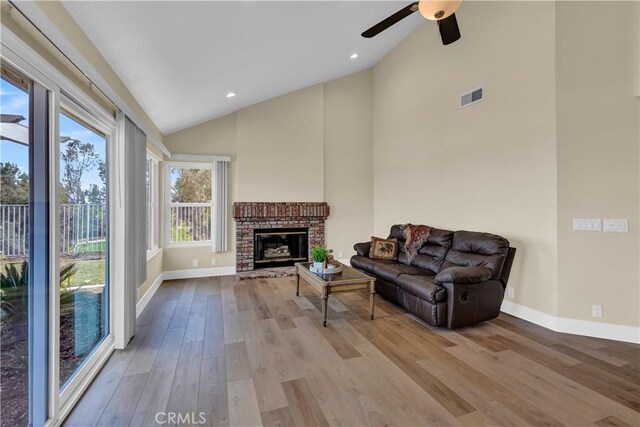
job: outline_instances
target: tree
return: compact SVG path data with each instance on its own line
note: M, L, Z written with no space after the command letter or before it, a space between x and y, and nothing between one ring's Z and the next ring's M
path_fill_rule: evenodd
M101 199L100 203L104 203L106 202L107 194L107 166L105 161L99 161L98 167L99 171L99 176L101 180L102 184L101 188L100 189Z
M104 191L99 188L97 184L91 184L90 189L85 191L85 200L90 204L104 204Z
M82 188L83 176L84 172L100 164L99 157L96 153L93 145L89 143L84 143L80 140L72 139L65 143L65 148L62 154L63 169L61 173L61 182L69 203L74 204L81 204L85 203L85 193Z
M23 173L17 165L13 163L8 162L6 163L0 163L0 204L28 204L29 200L29 178L27 174Z
M211 171L206 169L190 169L180 168L178 171L178 176L172 189L173 196L172 201L176 203L190 203L211 202Z

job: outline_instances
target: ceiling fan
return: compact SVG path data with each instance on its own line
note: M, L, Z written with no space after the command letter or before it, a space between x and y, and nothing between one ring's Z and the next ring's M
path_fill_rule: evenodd
M422 15L427 19L437 21L443 45L448 45L460 39L461 35L454 12L458 9L463 0L420 0L412 3L363 32L361 37L371 38L419 10Z

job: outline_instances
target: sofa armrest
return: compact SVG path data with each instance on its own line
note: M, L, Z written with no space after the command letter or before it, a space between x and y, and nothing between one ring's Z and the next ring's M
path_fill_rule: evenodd
M354 246L354 250L356 251L357 255L368 257L369 255L370 250L371 246L371 242L363 242L361 243L356 243Z
M486 267L477 266L466 267L463 266L459 267L450 267L443 270L436 275L434 279L435 283L440 284L446 283L465 284L473 284L485 281L491 278L491 270Z

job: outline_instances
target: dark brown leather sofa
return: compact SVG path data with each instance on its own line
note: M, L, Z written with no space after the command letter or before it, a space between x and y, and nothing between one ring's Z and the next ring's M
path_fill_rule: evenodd
M388 238L397 238L399 243L398 261L369 259L370 242L358 243L354 247L357 253L351 259L351 266L376 277L376 290L383 297L397 304L433 326L446 326L451 329L474 324L497 317L499 314L516 249L511 247L508 240L500 236L488 233L465 231L451 231L432 228L430 236L410 265L402 263L406 258L403 233L400 225L392 225Z

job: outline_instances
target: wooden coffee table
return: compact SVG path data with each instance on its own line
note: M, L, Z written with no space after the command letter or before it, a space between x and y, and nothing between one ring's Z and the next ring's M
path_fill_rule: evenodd
M335 293L354 291L365 289L369 289L370 299L370 319L374 320L375 286L375 278L367 275L349 266L343 265L342 272L334 274L318 274L313 272L309 269L311 262L295 264L297 271L296 296L299 296L300 277L301 277L314 289L320 293L322 302L322 306L323 326L327 327L327 307L329 295Z

